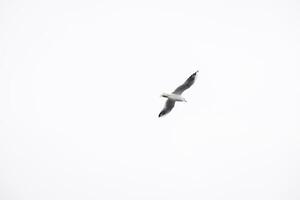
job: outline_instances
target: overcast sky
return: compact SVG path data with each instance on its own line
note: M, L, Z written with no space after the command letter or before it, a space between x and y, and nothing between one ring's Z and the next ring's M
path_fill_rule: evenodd
M187 1L107 1L97 0L80 1L62 0L40 1L0 0L0 200L100 200L201 200L300 200L300 194L300 78L300 2L296 0L263 0L241 1L237 0ZM183 94L188 103L177 103L173 111L163 118L157 118L165 100L159 94L172 91L196 70L200 70L195 84Z

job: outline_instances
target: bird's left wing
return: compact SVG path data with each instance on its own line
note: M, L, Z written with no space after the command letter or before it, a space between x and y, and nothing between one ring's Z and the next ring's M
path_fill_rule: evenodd
M159 114L159 117L161 117L169 113L173 108L175 104L175 101L171 99L168 99L165 104L164 108L163 109Z

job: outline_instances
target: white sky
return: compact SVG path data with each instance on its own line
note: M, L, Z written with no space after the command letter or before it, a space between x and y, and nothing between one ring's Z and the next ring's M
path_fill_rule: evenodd
M300 200L300 127L300 79L300 2L296 0L276 1L259 0L247 1L230 0L226 1L100 1L76 1L66 0L38 1L0 0L0 200L64 200L68 199L139 200L187 200ZM198 80L184 95L189 103L178 103L170 114L163 118L157 117L165 101L159 97L162 92L171 92L196 70L200 70Z

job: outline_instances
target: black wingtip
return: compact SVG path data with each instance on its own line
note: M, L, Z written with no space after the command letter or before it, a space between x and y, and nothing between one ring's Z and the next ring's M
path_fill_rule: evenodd
M192 74L189 78L195 78L196 76L199 71L198 70Z
M158 116L159 118L165 115L166 113L164 110L160 112Z

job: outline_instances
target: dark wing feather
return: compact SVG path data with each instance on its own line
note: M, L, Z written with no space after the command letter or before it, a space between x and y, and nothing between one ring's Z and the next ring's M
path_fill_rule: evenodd
M175 101L170 99L168 99L165 104L165 105L163 109L159 114L159 117L161 117L169 113L173 108L175 104Z
M173 94L177 94L180 95L187 89L191 87L194 83L196 79L196 74L197 76L198 71L197 71L191 75L182 85L175 89L175 92L174 90Z

